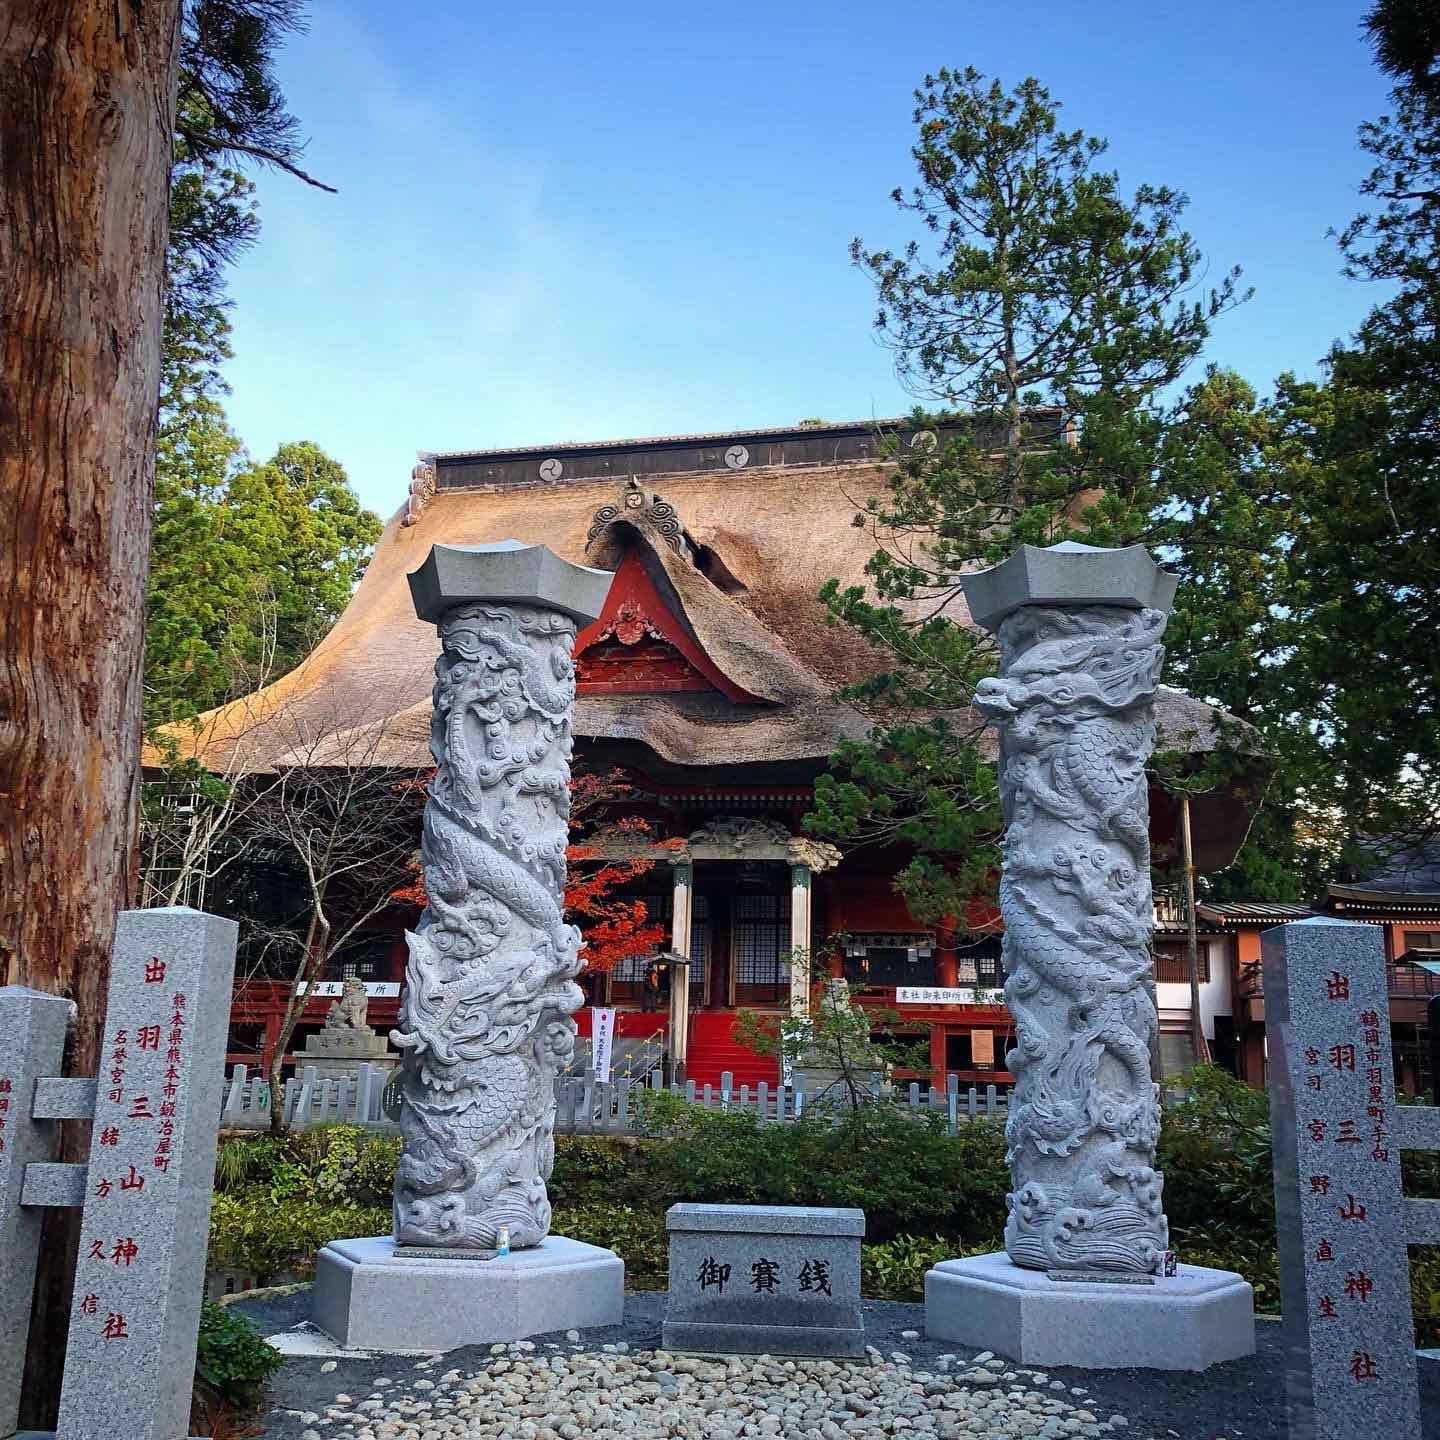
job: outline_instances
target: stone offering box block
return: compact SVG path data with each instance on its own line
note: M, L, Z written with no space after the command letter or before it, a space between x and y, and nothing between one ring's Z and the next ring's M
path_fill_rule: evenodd
M1021 1363L1040 1367L1129 1368L1200 1371L1216 1363L1252 1355L1256 1349L1252 1287L1237 1274L1182 1263L1174 1277L1151 1277L1153 1284L1133 1283L1117 1272L1115 1280L1056 1280L1043 1271L1020 1268L1003 1253L943 1261L925 1276L926 1338L990 1350Z
M865 1353L860 1290L860 1248L866 1222L860 1209L676 1204L666 1213L669 1236L669 1291L661 1344L668 1350L722 1353L860 1357Z
M312 1303L312 1321L344 1347L395 1353L433 1353L467 1345L512 1341L552 1331L622 1324L624 1301L624 1263L613 1251L551 1234L539 1246L488 1259L489 1252L474 1252L473 1258L456 1258L456 1252L437 1251L433 1256L417 1255L418 1246L398 1253L391 1237L344 1239L330 1243L319 1254Z
M308 1037L305 1047L295 1052L295 1073L299 1077L312 1068L318 1080L349 1079L358 1075L360 1066L366 1064L392 1070L400 1064L400 1056L390 1048L386 1037L377 1033L351 1030L323 1030Z

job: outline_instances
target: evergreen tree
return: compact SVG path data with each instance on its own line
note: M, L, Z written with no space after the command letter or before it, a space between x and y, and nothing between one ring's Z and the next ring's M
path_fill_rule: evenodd
M1168 425L1164 395L1201 350L1213 319L1240 299L1235 270L1209 290L1198 285L1202 257L1178 222L1187 201L1169 188L1145 186L1126 197L1115 174L1099 168L1105 142L1058 127L1058 103L1032 78L1009 94L974 71L939 71L916 95L918 186L893 198L939 240L933 260L914 242L899 253L853 242L852 257L877 285L877 332L896 352L898 375L912 391L963 415L967 437L938 454L898 447L885 494L870 497L855 523L870 528L878 547L867 569L880 603L832 581L824 593L833 618L871 639L886 659L884 672L849 693L876 721L868 740L838 747L834 773L819 782L812 827L846 840L903 841L917 852L899 881L916 913L966 918L995 865L999 818L994 772L968 704L976 682L994 668L993 644L964 621L957 580L963 571L999 562L1020 543L1046 545L1070 536L1101 544L1125 543L1150 531L1155 467Z
M1334 766L1333 809L1344 818L1346 867L1374 867L1377 836L1399 844L1440 832L1440 661L1434 641L1440 626L1440 65L1440 31L1433 6L1398 1L1378 5L1368 19L1382 67L1403 80L1391 94L1392 111L1360 128L1360 146L1374 163L1361 188L1375 206L1353 220L1340 237L1348 277L1381 282L1393 293L1373 308L1356 334L1330 352L1327 384L1286 385L1283 399L1293 433L1306 452L1311 495L1294 536L1292 564L1304 583L1299 593L1293 668L1308 679L1315 718Z
M214 157L197 154L182 138L177 138L171 175L162 364L161 433L187 404L224 390L219 368L230 356L229 301L225 293L225 269L258 235L259 221L250 180Z
M147 620L146 719L153 726L202 711L297 663L343 608L379 528L376 518L360 508L340 466L313 445L282 446L268 466L251 465L223 413L221 368L230 355L228 267L257 239L260 224L251 181L236 166L237 158L271 164L327 190L297 165L303 146L274 75L274 56L287 37L304 27L300 0L189 0L183 10L170 216L151 574Z
M283 444L267 464L249 464L214 401L203 399L191 404L163 438L157 473L157 518L152 557L147 663L151 724L162 724L208 709L298 665L344 610L382 527L376 515L360 506L342 466L312 442Z
M259 224L251 181L236 167L238 156L274 165L321 189L331 189L301 170L297 162L303 150L296 118L290 114L274 76L274 56L287 37L305 28L302 0L191 0L183 7L173 165L171 174L161 417L169 418L192 398L221 392L220 365L230 356L225 271L258 236Z
M1440 94L1440 9L1430 0L1379 0L1362 22L1376 53L1376 63L1387 75L1417 91Z

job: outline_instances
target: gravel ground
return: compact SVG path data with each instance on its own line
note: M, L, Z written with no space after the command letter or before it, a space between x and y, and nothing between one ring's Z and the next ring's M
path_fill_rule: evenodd
M923 1339L923 1306L881 1302L864 1304L869 1362L701 1357L657 1354L665 1295L641 1292L627 1296L624 1326L541 1336L513 1345L465 1347L434 1358L289 1358L271 1384L272 1407L260 1433L277 1440L562 1440L624 1434L645 1440L739 1440L743 1436L795 1440L865 1440L905 1432L947 1440L977 1437L1125 1436L1137 1440L1216 1440L1220 1437L1286 1437L1279 1324L1260 1320L1258 1354L1199 1374L1141 1371L1035 1370ZM309 1294L305 1291L237 1303L234 1308L268 1335L308 1321ZM1440 1363L1421 1364L1422 1427L1425 1440L1440 1440Z

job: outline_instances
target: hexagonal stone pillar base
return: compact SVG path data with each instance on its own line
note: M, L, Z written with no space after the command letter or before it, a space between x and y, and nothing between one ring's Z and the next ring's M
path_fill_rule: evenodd
M344 1239L327 1244L318 1257L312 1304L312 1321L344 1347L393 1353L434 1353L467 1345L513 1341L541 1333L622 1324L624 1303L624 1263L613 1251L551 1234L539 1246L498 1258L453 1258L454 1251L416 1259L413 1248L399 1255L391 1237Z
M1024 1364L1042 1367L1123 1368L1200 1371L1214 1364L1254 1354L1256 1346L1252 1287L1236 1273L1181 1264L1175 1277L1153 1277L1153 1284L1051 1279L1047 1273L1018 1267L1003 1253L945 1261L928 1272L925 1283L926 1337L989 1350Z

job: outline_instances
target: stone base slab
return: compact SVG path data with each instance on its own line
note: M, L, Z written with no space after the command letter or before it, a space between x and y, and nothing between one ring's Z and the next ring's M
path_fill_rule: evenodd
M765 1354L836 1358L863 1358L866 1352L864 1328L847 1329L812 1326L754 1325L707 1322L666 1322L662 1328L662 1347L668 1351L714 1354Z
M397 1256L391 1237L336 1240L319 1252L312 1301L312 1322L344 1347L398 1354L440 1352L466 1345L512 1341L547 1332L622 1324L624 1303L624 1263L613 1251L552 1234L539 1246L480 1263L473 1260L415 1259Z
M1017 1267L1004 1252L942 1262L926 1274L925 1297L927 1338L990 1350L1024 1364L1041 1367L1124 1368L1199 1371L1218 1363L1254 1354L1256 1347L1252 1287L1235 1273L1181 1264L1175 1277L1156 1277L1153 1286L1051 1281L1046 1273Z

